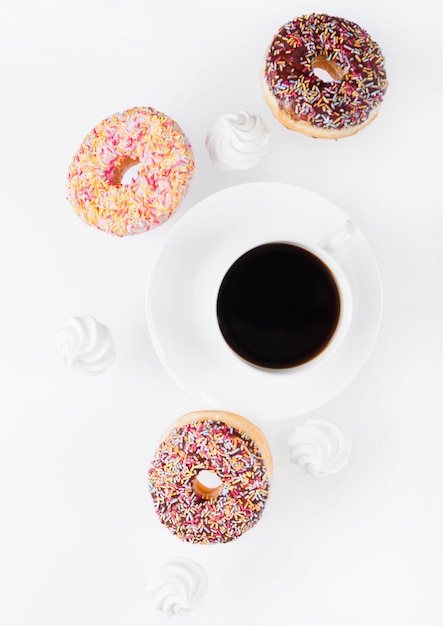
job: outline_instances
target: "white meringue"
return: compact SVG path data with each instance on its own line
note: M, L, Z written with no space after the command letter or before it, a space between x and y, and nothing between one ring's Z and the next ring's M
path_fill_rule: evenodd
M290 461L298 465L301 471L319 477L324 477L335 473L344 468L348 460L351 448L350 439L334 424L318 419L309 419L304 424L297 426L288 439Z
M115 359L115 348L109 328L99 322L91 315L82 315L82 316L70 318L65 325L57 334L57 348L68 368L78 373L88 375L100 375Z
M185 616L199 607L207 589L207 574L201 566L192 560L184 557L177 557L169 560L152 573L147 589L155 608L162 611L169 617L176 615Z
M252 115L244 111L238 112L221 116L209 131L206 138L205 144L212 162L219 168L223 170L244 170L253 168L267 152L268 148L270 132L265 125L261 117L257 115Z

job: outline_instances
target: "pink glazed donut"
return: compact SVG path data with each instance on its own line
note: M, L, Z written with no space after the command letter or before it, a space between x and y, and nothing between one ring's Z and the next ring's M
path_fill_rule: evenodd
M195 167L191 145L179 125L168 116L152 108L138 107L114 114L100 122L85 138L69 166L67 186L67 196L77 214L87 223L103 231L119 236L132 235L147 231L165 222L177 209L188 187L194 173ZM127 169L137 165L140 170L128 185L121 182Z

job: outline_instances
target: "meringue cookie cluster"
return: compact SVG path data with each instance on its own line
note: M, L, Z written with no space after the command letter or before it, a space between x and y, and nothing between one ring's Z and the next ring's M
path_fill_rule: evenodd
M210 130L207 135L205 144L212 162L219 168L223 170L245 170L253 168L267 152L270 132L266 127L260 116L250 114L244 111L238 112L221 116Z
M57 348L68 368L78 373L88 375L100 375L115 359L115 348L109 328L99 322L91 315L82 315L82 316L70 318L65 325L57 334Z
M317 419L311 419L296 428L288 439L290 461L298 465L302 472L319 477L324 477L339 471L347 464L351 447L350 441L335 424Z
M162 611L169 617L176 615L186 616L194 610L198 608L207 590L207 575L204 569L190 558L177 557L169 560L152 573L147 589L155 608Z

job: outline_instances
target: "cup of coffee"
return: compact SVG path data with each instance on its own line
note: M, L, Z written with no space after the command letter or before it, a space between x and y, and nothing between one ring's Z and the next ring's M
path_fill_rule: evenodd
M353 308L352 293L347 276L335 256L350 240L355 230L353 223L348 221L323 241L315 243L284 237L267 241L258 241L236 256L225 270L218 284L215 306L218 328L226 346L248 365L272 371L282 371L313 366L328 358L338 350L345 340L352 322Z

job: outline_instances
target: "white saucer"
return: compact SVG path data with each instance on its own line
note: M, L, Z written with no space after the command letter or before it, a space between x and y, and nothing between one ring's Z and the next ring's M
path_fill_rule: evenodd
M352 289L355 313L350 331L345 342L331 358L314 367L295 368L278 372L260 369L245 363L227 345L220 334L215 313L215 304L220 280L235 259L247 250L263 242L294 238L320 243L328 238L348 220L348 216L331 202L307 190L285 184L264 182L239 185L221 191L203 200L187 212L168 233L157 255L149 279L146 300L147 321L154 346L162 363L173 379L204 408L212 408L240 413L253 420L275 420L304 414L324 404L345 388L360 370L370 353L377 336L381 319L382 293L379 271L373 252L358 228L348 243L334 255L346 274Z

